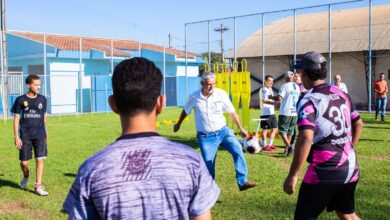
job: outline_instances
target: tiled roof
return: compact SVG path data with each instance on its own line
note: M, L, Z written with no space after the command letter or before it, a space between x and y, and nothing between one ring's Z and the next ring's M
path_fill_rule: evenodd
M82 42L82 46L81 50L84 51L97 50L105 52L107 57L111 55L111 40L113 44L113 55L123 57L130 57L131 53L121 50L133 50L138 51L139 47L139 42L137 41L102 38L84 37L63 35L38 33L15 31L10 31L9 33L20 37L36 41L42 43L44 42L44 35L46 35L46 44L57 48L63 50L80 50L80 37ZM163 47L158 45L148 44L141 43L141 49L143 48L159 52L163 52ZM169 48L166 48L166 53L175 55L178 57L185 57L185 52ZM188 58L194 58L197 54L187 53Z

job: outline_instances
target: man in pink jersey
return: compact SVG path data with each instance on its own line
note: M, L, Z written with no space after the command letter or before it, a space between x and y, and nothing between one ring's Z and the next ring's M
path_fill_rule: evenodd
M305 87L309 90L298 103L298 125L299 133L293 159L290 170L284 184L284 191L288 194L294 193L299 173L305 161L310 164L304 177L299 193L297 205L295 212L295 219L316 219L326 207L329 212L335 210L340 219L359 219L355 212L354 201L354 193L359 177L359 170L354 148L359 140L363 127L363 123L348 94L345 93L333 86L326 84L325 80L327 76L326 59L320 54L316 52L307 52L302 59L302 80Z

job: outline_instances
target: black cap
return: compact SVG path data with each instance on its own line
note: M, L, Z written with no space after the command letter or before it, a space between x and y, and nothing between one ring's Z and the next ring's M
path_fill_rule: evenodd
M306 52L308 53L304 54L301 60L302 60L302 69L308 69L312 70L317 69L321 69L321 64L327 61L326 60L320 53L319 53L312 51L310 52Z

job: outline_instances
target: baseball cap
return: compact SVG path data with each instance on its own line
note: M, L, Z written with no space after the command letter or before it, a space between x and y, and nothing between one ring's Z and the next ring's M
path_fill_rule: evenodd
M308 69L312 70L317 69L321 69L321 64L325 62L326 62L326 60L320 53L313 51L309 52L306 52L308 53L304 54L301 60L302 62L302 69Z
M293 77L294 75L294 73L290 71L286 71L284 74L285 77Z

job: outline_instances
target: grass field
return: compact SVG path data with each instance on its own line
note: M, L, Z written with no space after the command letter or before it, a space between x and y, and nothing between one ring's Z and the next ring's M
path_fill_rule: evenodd
M63 202L73 181L79 166L85 159L111 142L120 135L119 119L116 115L108 113L73 116L48 117L49 138L48 143L49 155L45 163L45 169L43 183L50 195L46 197L39 197L33 193L33 184L35 177L35 162L31 160L30 167L32 173L28 191L21 190L18 185L22 175L19 166L18 153L13 144L12 121L0 121L0 219L66 219L66 215L61 212ZM297 193L291 196L284 194L282 190L282 184L287 174L292 159L282 156L282 148L270 153L262 153L255 155L245 155L249 169L249 178L258 183L258 187L240 193L235 183L233 162L229 154L223 150L218 153L217 162L217 182L221 189L221 195L217 203L212 210L214 219L292 219L297 197ZM373 116L368 114L362 114L365 124L363 134L357 147L358 158L361 170L361 178L356 191L356 210L361 219L390 219L390 123L373 121ZM167 108L159 118L161 124L158 129L159 133L173 140L185 143L199 150L196 143L193 117L183 124L180 132L176 134L172 132L173 125L166 125L162 123L164 119L175 120L179 115L181 108ZM334 213L323 213L319 219L336 219ZM252 119L259 115L259 111L251 111ZM282 145L281 139L277 138L275 145ZM254 121L251 126L254 131L256 125Z

